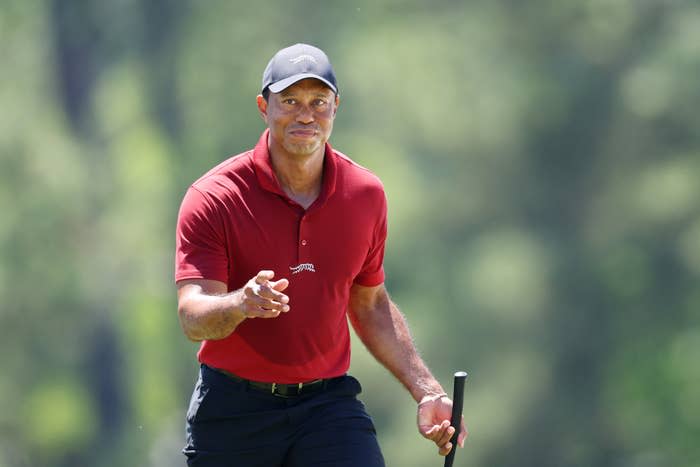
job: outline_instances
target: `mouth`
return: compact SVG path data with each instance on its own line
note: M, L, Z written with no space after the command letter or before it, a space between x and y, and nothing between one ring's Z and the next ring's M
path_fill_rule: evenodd
M294 129L289 131L289 134L295 137L300 138L312 138L316 136L317 134L317 130L309 128L310 129Z

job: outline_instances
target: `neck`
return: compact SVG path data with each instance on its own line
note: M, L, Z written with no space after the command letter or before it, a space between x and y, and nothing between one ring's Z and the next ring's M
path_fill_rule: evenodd
M268 146L273 170L281 187L288 197L296 202L306 209L313 203L320 193L322 184L325 147L321 150L308 155L290 154L282 148L274 146L270 140Z

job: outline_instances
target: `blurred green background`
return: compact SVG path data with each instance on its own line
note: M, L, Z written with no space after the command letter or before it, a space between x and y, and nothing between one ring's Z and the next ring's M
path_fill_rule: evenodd
M174 223L186 186L220 160L253 146L264 127L255 107L262 71L275 50L302 40L328 51L338 75L342 101L331 143L383 178L390 203L390 228L386 259L389 289L406 314L424 358L449 391L453 370L469 370L464 412L472 434L454 465L481 467L691 467L700 465L700 6L697 1L665 0L398 1L392 0L250 2L173 0L2 0L0 22L0 467L164 467L183 465L184 414L196 375L196 345L185 340L178 325L173 281ZM417 435L413 400L355 341L352 372L365 384L363 399L375 419L388 465L407 467L442 465L433 446Z

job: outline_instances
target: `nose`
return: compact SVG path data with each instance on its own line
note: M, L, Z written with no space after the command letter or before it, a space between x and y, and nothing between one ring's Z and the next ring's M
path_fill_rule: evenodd
M299 111L297 114L296 119L298 122L307 124L314 121L314 112L309 106L301 105Z

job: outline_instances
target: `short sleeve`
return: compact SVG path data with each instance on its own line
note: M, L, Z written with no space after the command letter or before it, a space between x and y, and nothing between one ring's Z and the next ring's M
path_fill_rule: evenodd
M377 217L372 239L372 243L360 272L354 279L354 283L362 286L371 287L379 285L384 282L385 276L383 265L386 237L387 239L387 202L382 190L382 195L379 201L379 208L377 211Z
M228 260L224 230L221 216L214 199L201 192L196 187L190 187L184 197L179 212L176 231L175 281L187 279L208 279L228 283Z

